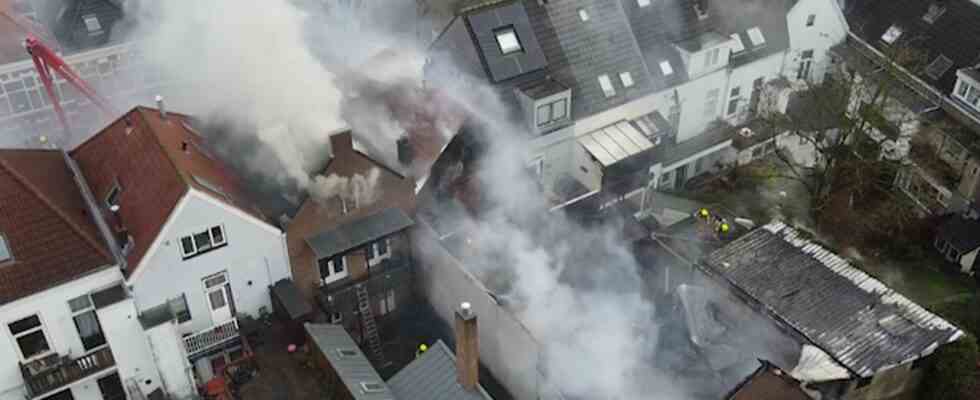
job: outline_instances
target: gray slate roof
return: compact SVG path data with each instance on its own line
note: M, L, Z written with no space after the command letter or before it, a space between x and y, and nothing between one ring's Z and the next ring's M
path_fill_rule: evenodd
M493 400L480 385L475 391L466 391L457 381L457 374L455 357L449 347L440 340L418 358L405 367L391 378L388 383L398 400Z
M778 221L757 229L739 238L705 258L706 272L724 279L753 302L761 303L778 321L797 331L856 375L868 377L885 368L914 360L929 354L939 346L959 339L964 333L951 324L889 288L876 279L850 265L845 259L803 237L794 229Z
M323 354L336 372L351 394L354 400L391 400L395 399L390 387L384 382L353 340L341 325L306 323L304 328L316 346ZM361 386L362 383L380 384L385 388L380 392L365 392ZM339 353L339 349L348 350L354 350L357 354L353 356L343 356Z
M306 239L307 243L311 247L318 258L330 257L364 245L384 237L391 235L414 225L414 221L397 208L389 208L368 216L347 222L330 230L321 232Z

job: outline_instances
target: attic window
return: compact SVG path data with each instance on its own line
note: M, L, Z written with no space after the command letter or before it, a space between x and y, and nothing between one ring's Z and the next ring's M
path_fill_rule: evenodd
M647 7L651 5L650 0L637 0L637 3L639 7Z
M85 14L82 18L87 29L90 34L98 34L102 32L102 28L97 15L95 14Z
M660 69L664 76L672 75L673 71L673 70L669 62L670 61L664 60L659 63L659 65Z
M937 80L948 71L951 66L953 65L953 61L944 55L941 54L929 64L926 69L926 73L931 79Z
M730 36L734 43L733 49L731 50L735 53L738 53L744 51L746 49L740 35L736 33L735 34L731 34Z
M630 72L623 72L619 74L619 75L622 85L626 88L628 88L634 85L634 82L631 76Z
M495 37L502 54L505 55L523 51L523 48L512 25L504 28L499 29L494 32Z
M0 233L0 263L8 261L12 259L12 253L9 248L4 236Z
M375 393L384 392L385 388L383 384L371 382L361 382L360 385L364 392L369 393Z
M578 9L578 14L580 18L583 22L585 22L589 20L589 16L586 10L584 9Z
M608 75L603 74L598 77L598 81L603 92L606 97L610 97L615 96L616 92Z
M900 37L903 32L901 28L896 25L891 25L888 29L882 36L882 40L888 44L893 44Z
M946 6L936 3L932 3L929 7L926 13L922 18L927 23L931 24L935 23L938 18L942 16L946 11Z
M758 27L753 27L748 29L747 33L753 46L761 46L765 44L765 39L761 31Z

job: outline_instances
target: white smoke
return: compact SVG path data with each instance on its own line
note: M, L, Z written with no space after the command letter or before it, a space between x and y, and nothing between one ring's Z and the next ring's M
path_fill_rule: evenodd
M347 177L331 174L327 176L319 175L315 176L309 190L312 199L321 203L325 203L333 199L340 199L357 207L364 207L376 201L382 194L379 183L380 177L380 170L375 167L370 169L366 175L358 174Z

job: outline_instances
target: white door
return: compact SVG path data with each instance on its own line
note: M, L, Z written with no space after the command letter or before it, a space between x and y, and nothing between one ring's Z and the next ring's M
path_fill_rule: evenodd
M216 325L229 321L232 318L230 288L225 272L205 279L204 280L205 292L212 317L212 321Z

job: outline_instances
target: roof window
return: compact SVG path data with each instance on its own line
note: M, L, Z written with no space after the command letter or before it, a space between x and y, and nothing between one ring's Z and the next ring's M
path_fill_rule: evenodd
M340 348L342 349L337 349L337 351L341 358L346 358L355 357L359 354L356 350L348 348Z
M765 44L765 39L759 27L753 27L748 29L747 33L753 46L761 46Z
M734 44L732 51L736 53L744 51L746 49L740 35L736 33L730 35L731 39L733 40Z
M502 54L506 55L523 51L523 48L512 25L495 31L494 32L495 37Z
M598 81L603 92L606 97L610 97L615 96L616 92L608 75L604 74L598 77Z
M926 13L922 18L926 23L932 24L936 22L946 11L946 6L935 2L929 5L929 7Z
M903 32L901 28L896 25L891 25L888 29L882 36L882 40L888 44L892 44L896 42Z
M948 71L951 66L953 65L953 61L944 55L940 54L937 58L932 61L926 68L926 75L933 79L937 80Z
M639 7L646 7L650 6L651 3L650 0L637 0L637 3Z
M89 33L96 34L101 33L102 28L97 15L95 14L85 14L82 18L87 29Z
M623 87L628 88L633 86L634 82L631 76L630 72L623 72L619 74L619 76Z
M375 393L384 392L386 388L382 384L374 382L361 382L360 385L364 392L369 393Z
M578 14L581 20L584 22L589 20L589 16L586 10L582 8L581 8L579 9L578 10Z
M12 253L9 248L4 236L0 233L0 263L8 261L12 259Z
M673 71L673 70L669 62L670 61L664 60L659 63L659 65L660 69L664 76L672 75Z
M120 202L119 200L121 193L121 188L117 181L110 190L107 195L105 201L106 205L110 211L114 212L118 211Z

